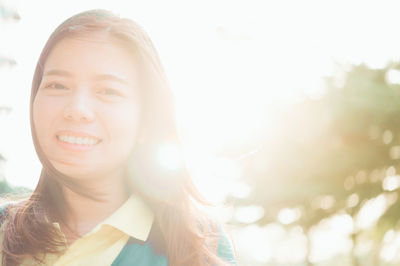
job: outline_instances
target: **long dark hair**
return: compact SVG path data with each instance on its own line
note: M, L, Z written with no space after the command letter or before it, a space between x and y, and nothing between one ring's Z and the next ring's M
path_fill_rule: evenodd
M142 127L146 138L135 147L126 170L133 190L143 198L153 210L166 247L169 265L222 265L226 264L216 255L217 245L216 228L211 219L196 207L207 204L196 189L184 164L172 171L161 167L155 160L155 151L161 144L168 143L180 147L176 124L173 97L158 55L151 40L142 28L131 20L122 18L105 10L91 10L73 16L57 27L48 40L39 58L33 78L30 103L31 130L36 151L43 166L38 184L33 193L27 200L19 203L10 210L8 220L4 227L3 254L3 265L14 265L20 263L24 258L31 257L41 261L40 254L59 252L59 246L64 245L57 230L52 225L52 221L63 221L65 213L65 201L61 187L66 186L77 193L95 199L96 195L73 179L57 171L44 155L37 138L32 116L33 103L42 78L44 64L53 47L63 38L99 34L125 43L139 61L143 78L141 91L143 107Z

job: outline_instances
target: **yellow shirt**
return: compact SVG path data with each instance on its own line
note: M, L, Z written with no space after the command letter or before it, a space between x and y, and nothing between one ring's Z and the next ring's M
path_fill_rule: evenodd
M84 266L92 265L101 266L110 266L123 248L131 236L144 242L148 238L154 218L154 214L144 202L136 196L131 196L128 200L110 216L85 235L77 240L69 247L65 247L65 251L62 255L50 254L44 255L44 265L53 265L57 266L68 265L75 266L79 265ZM38 265L33 259L25 259L21 265ZM58 224L54 223L57 228L60 228Z

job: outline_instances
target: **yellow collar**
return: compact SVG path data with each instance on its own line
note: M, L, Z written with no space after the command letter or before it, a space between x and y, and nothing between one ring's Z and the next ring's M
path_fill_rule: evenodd
M130 236L143 241L146 241L149 235L152 225L154 219L154 215L152 211L143 200L142 200L137 196L131 195L123 205L117 209L114 213L99 224L89 232L82 237L85 237L98 231L105 225L113 227L117 229ZM53 225L60 229L59 224L54 222Z
M93 229L89 234L100 229L104 225L108 225L113 227L121 231L130 236L143 241L146 241L150 232L154 218L154 215L152 211L143 200L142 200L137 196L131 195L126 202L111 215Z

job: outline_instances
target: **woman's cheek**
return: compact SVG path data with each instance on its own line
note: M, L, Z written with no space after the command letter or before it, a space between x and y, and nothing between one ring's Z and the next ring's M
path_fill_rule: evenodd
M114 109L113 113L107 115L107 121L102 121L108 124L107 128L112 135L118 135L118 140L124 142L128 147L132 147L132 146L136 141L137 135L139 131L140 123L139 119L140 117L140 110L134 106L130 105L131 106L126 106Z
M42 142L43 138L46 138L46 134L50 134L51 130L51 125L54 125L55 121L62 118L62 103L61 101L57 100L46 99L46 97L39 96L34 100L33 111L33 115L34 125L40 142Z

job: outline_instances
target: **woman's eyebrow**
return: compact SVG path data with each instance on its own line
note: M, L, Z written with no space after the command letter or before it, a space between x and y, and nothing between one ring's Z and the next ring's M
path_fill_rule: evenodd
M115 81L121 83L125 85L131 86L133 84L131 84L126 80L123 78L113 74L99 74L94 77L95 80L97 80L101 81L106 80ZM56 69L52 69L47 71L42 75L45 76L61 76L70 77L73 75L69 72L64 70Z
M73 75L69 72L64 70L54 69L52 69L47 71L42 75L45 76L53 76L51 75L65 76L69 77Z
M106 80L115 81L123 84L129 86L133 86L128 81L121 77L115 76L117 75L109 74L99 74L101 75L96 75L95 78L97 80L101 80L99 81Z

